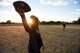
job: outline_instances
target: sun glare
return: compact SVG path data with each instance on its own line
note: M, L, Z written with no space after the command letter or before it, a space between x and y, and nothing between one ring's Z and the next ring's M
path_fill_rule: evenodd
M28 24L32 24L32 20L30 19L27 20Z

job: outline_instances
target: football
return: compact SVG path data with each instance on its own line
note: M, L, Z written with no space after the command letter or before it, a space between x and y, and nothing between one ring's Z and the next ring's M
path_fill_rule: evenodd
M13 5L16 11L19 12L27 12L31 11L31 8L30 7L26 2L22 1L17 1L13 3Z

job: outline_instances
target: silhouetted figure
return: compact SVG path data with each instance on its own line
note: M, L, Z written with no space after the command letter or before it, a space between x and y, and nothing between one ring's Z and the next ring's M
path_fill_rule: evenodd
M66 23L63 23L63 31L65 31L66 25Z
M32 19L33 23L32 22L31 26L29 26L26 20L24 13L19 13L22 19L23 25L27 33L28 31L29 35L29 42L28 49L29 53L40 53L40 49L42 45L43 47L43 43L40 35L38 24L38 18L37 17L32 15L30 18Z
M30 6L26 3L22 1L17 1L13 3L15 10L18 12L22 19L22 21L25 31L29 33L29 42L28 49L29 53L40 53L40 49L42 45L43 46L43 44L40 33L38 23L39 21L37 17L33 15L30 16L30 17L32 20L33 21L31 25L29 26L25 17L25 16L24 12L28 12L32 10L31 9ZM45 47L43 47L43 48L44 48Z

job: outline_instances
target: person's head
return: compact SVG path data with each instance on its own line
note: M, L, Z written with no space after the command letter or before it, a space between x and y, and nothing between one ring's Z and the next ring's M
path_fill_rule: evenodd
M33 15L31 15L30 18L32 21L32 25L31 23L32 28L37 29L38 27L39 21L37 17Z

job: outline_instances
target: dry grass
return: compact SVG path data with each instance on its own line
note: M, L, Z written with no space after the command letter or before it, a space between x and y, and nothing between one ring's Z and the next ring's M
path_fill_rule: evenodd
M54 25L48 25L50 26L46 25L41 25L40 28L41 34L45 48L45 50L43 51L41 50L42 53L80 53L80 26L76 25L75 26L73 25L67 26L66 31L62 31L62 26ZM21 26L0 26L0 53L28 53L27 48L28 50L27 46L28 48L28 36L29 38L28 33L25 32L23 27Z

